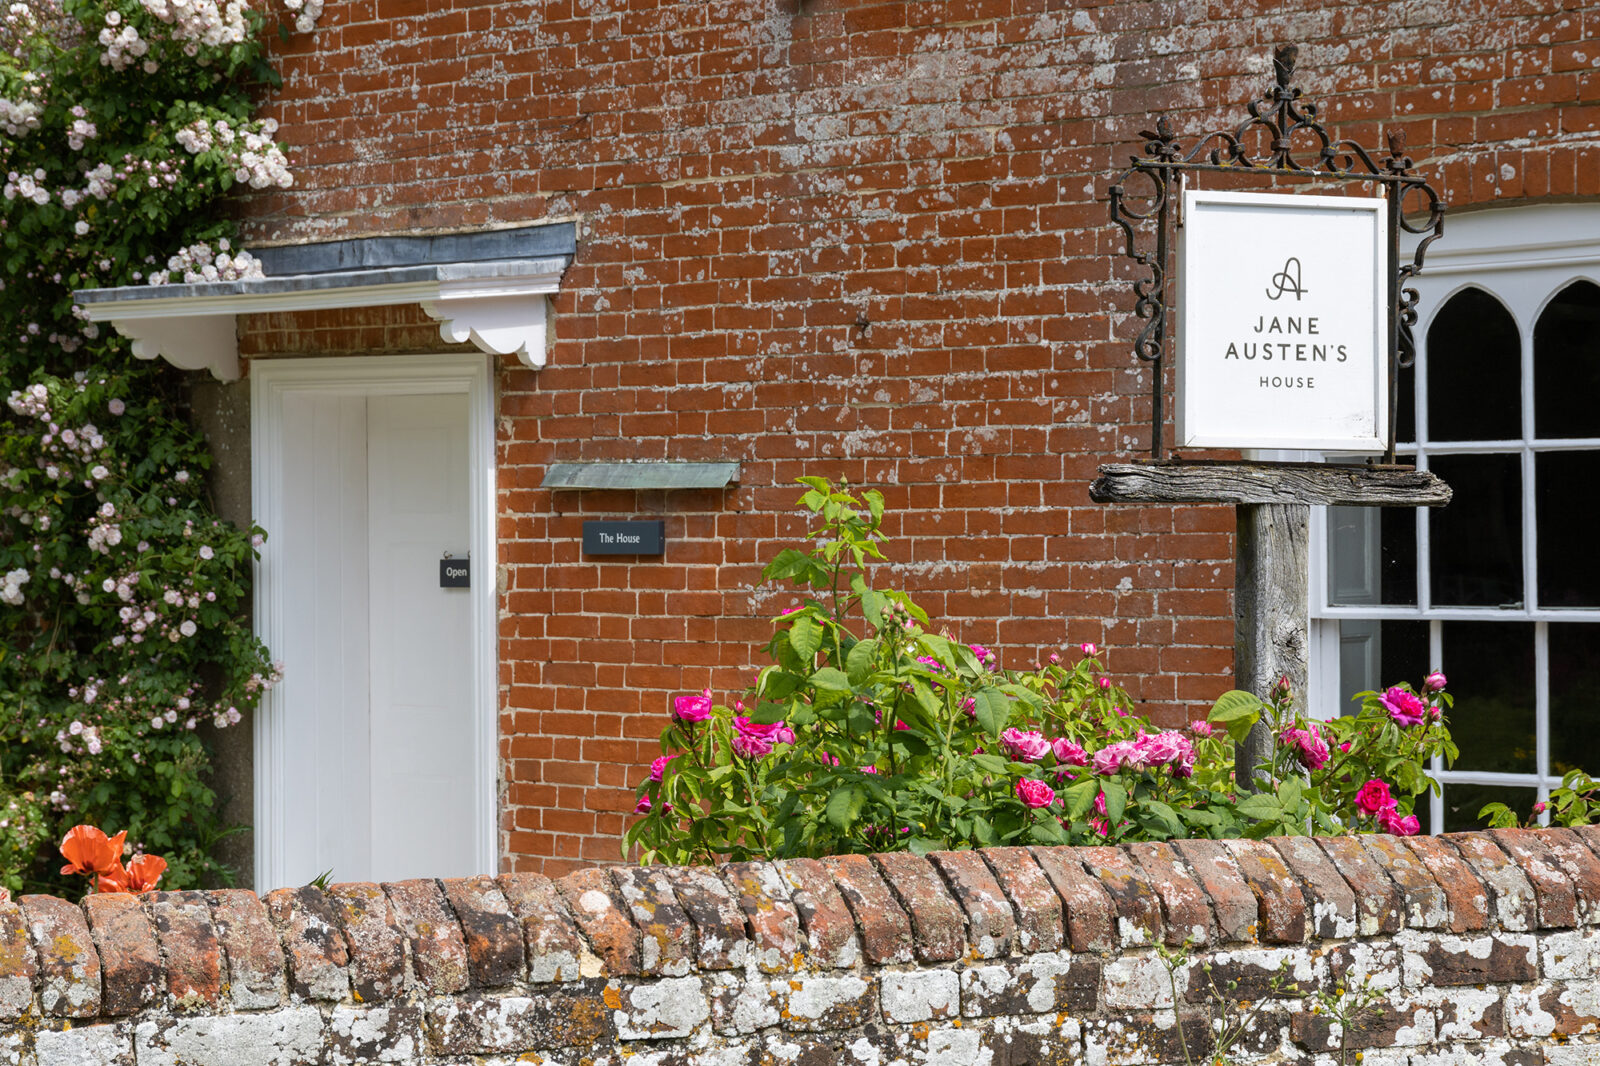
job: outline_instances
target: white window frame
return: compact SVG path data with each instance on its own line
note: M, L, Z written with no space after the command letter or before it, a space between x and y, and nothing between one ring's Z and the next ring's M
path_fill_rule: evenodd
M1309 672L1312 706L1339 714L1340 690L1339 620L1407 620L1430 622L1430 667L1441 665L1442 621L1532 622L1535 636L1535 770L1528 774L1445 769L1436 759L1431 772L1443 783L1536 788L1540 802L1562 778L1552 772L1549 746L1548 623L1600 622L1600 608L1541 608L1538 603L1535 456L1543 451L1600 450L1600 437L1543 441L1535 437L1533 402L1534 327L1548 303L1571 283L1587 280L1600 286L1600 202L1495 209L1451 218L1445 237L1429 248L1425 270L1414 282L1421 310L1415 331L1420 347L1414 371L1417 398L1425 395L1427 368L1426 335L1435 314L1456 292L1477 287L1498 299L1515 320L1521 343L1521 438L1507 441L1428 442L1426 404L1420 402L1416 414L1417 442L1397 445L1397 455L1426 470L1432 454L1518 454L1521 460L1523 606L1518 608L1432 606L1429 548L1430 508L1417 508L1418 604L1337 606L1329 603L1327 508L1314 508L1310 539L1309 596L1311 631ZM1440 833L1444 822L1444 798L1431 797L1430 829Z

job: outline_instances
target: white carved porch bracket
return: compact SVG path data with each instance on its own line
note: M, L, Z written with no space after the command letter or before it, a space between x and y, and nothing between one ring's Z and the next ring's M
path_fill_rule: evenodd
M236 380L240 374L236 328L237 314L318 309L336 309L415 303L440 323L441 338L452 343L470 342L487 354L514 355L525 366L536 369L545 365L550 295L556 292L569 258L454 263L266 278L220 283L91 290L76 294L91 321L107 322L132 341L135 355L145 359L160 357L184 369L207 369L221 381Z
M111 319L111 324L120 334L131 339L133 354L138 358L148 360L160 357L183 369L206 369L223 382L238 380L240 373L237 351L236 319L233 313L185 317L157 318Z

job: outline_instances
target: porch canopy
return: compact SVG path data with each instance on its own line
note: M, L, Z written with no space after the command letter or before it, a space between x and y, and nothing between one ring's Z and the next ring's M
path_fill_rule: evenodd
M133 342L134 355L145 360L160 357L183 369L207 369L221 381L238 379L237 314L415 303L440 323L441 337L452 344L470 341L485 352L514 355L529 368L544 366L548 296L557 291L562 274L575 255L576 224L562 222L491 231L425 236L385 236L251 249L267 276L245 280L86 289L73 294L93 322L106 322Z

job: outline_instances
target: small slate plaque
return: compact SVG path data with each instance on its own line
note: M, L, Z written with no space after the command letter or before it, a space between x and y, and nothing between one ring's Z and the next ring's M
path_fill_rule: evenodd
M439 560L439 584L441 588L470 588L470 558L448 558Z
M664 521L624 521L594 520L583 523L583 553L588 554L638 555L661 555L664 551Z

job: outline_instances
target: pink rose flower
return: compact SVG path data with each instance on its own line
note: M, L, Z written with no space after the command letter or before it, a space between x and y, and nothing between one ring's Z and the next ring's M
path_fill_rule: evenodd
M1420 826L1419 819L1414 816L1399 816L1396 807L1387 807L1376 813L1377 820L1380 826L1385 832L1399 836L1406 836L1415 835L1419 832Z
M1024 805L1034 810L1050 806L1056 799L1055 792L1045 782L1029 778L1018 779L1015 788L1016 794Z
M1424 691L1431 693L1442 692L1446 687L1447 682L1446 677L1442 672L1435 671L1428 674L1424 680Z
M652 808L652 802L649 794L644 794L638 801L634 810L635 814L647 814L651 812Z
M1112 776L1119 772L1122 763L1123 745L1119 743L1105 747L1093 754L1092 765L1095 773L1102 776Z
M770 753L776 743L785 742L782 738L786 731L791 738L792 733L783 722L771 723L755 723L747 716L736 716L733 721L735 733L732 746L736 753L747 758L757 758Z
M692 723L704 721L711 716L712 700L706 695L675 697L673 704L673 715L679 722Z
M1190 727L1191 731L1198 736L1210 738L1213 734L1213 728L1209 722L1205 720L1196 720L1191 722Z
M1011 757L1019 761L1038 762L1053 751L1050 742L1036 731L1025 731L1010 727L1001 734L1002 745Z
M1387 709L1392 720L1404 727L1413 726L1421 723L1427 715L1427 705L1420 697L1406 689L1396 686L1389 688L1380 698L1380 702Z
M1095 656L1098 652L1098 648L1096 644L1092 642L1085 642L1080 645L1081 653L1086 656Z
M1326 764L1331 754L1328 745L1322 737L1318 726L1313 725L1308 729L1289 728L1280 733L1280 743L1292 749L1296 758L1306 769L1316 771Z
M818 760L824 764L831 767L837 767L839 764L839 759L827 752L819 752L817 756Z
M1377 779L1371 779L1362 786L1355 798L1355 805L1361 810L1369 814L1376 814L1380 811L1396 806L1387 783Z
M1103 690L1108 690L1112 687L1112 683L1109 677L1102 677L1098 679L1098 687Z
M655 759L651 765L650 780L656 782L662 782L667 766L673 757L664 755Z
M1066 738L1057 738L1051 742L1051 747L1058 763L1065 765L1080 766L1088 766L1089 758L1085 750L1081 746Z
M876 775L879 771L875 765L868 765L860 768L862 773Z

